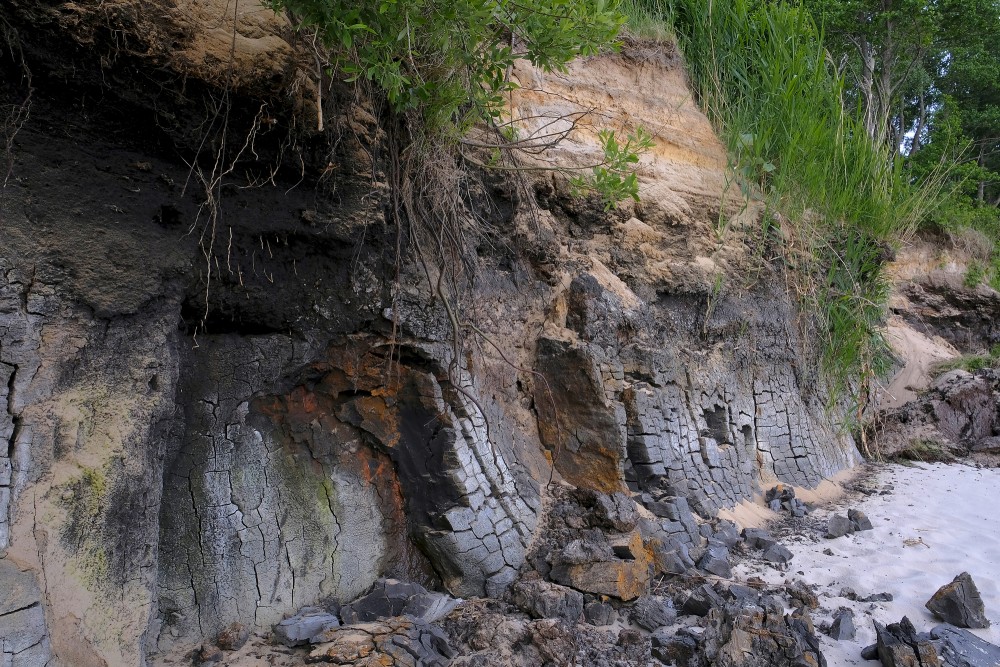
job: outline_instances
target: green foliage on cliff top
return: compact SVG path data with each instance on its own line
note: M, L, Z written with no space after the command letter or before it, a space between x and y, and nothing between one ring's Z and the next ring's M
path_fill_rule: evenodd
M938 196L936 187L913 187L894 153L869 137L860 107L849 105L846 83L829 58L822 34L809 13L798 4L749 0L668 0L663 17L671 24L687 62L700 103L728 146L734 187L739 187L746 198L762 198L779 216L765 216L763 234L782 241L805 302L821 316L818 337L822 347L824 367L838 394L847 390L863 400L870 380L888 370L887 347L879 331L888 289L881 272L892 245L909 235ZM657 0L647 0L647 8L663 5Z
M318 40L317 55L328 63L327 73L371 83L384 95L395 112L419 119L409 125L442 150L461 141L473 127L490 128L495 147L490 160L468 160L481 167L498 168L500 151L527 150L535 154L551 139L531 137L518 142L516 128L506 118L506 95L518 86L510 77L515 61L522 58L545 70L559 70L576 57L592 55L614 45L626 18L620 11L621 0L263 0L273 11L288 10L298 28L313 32ZM637 198L639 188L634 173L635 157L652 145L638 132L621 141L611 132L603 137L605 161L586 176L573 178L575 187L598 193L609 207L627 197ZM608 149L621 148L632 152L625 156Z
M618 10L618 0L267 0L267 4L275 10L288 9L303 27L312 28L335 57L335 70L377 83L397 110L420 108L425 121L436 124L458 121L459 128L480 120L500 117L504 108L504 94L514 86L507 77L515 59L524 57L540 68L558 69L577 56L593 54L614 41L625 19Z

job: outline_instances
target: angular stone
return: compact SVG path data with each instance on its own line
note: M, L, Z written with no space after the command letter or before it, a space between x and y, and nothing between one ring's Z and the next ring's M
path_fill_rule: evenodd
M977 587L968 572L963 572L952 581L939 589L924 606L946 623L962 628L973 628L982 629L990 626L990 621L986 618L983 602Z
M949 624L941 624L930 630L930 635L941 657L949 667L997 667L1000 663L1000 647L990 643L965 630Z
M584 597L580 592L564 586L541 580L527 581L523 580L514 584L511 588L511 598L514 605L534 618L556 618L561 619L571 624L577 623L584 611Z
M642 595L635 603L632 609L631 618L635 624L647 630L652 631L658 628L672 624L677 619L677 613L671 600L662 596Z
M651 656L666 664L672 664L681 667L686 667L691 664L698 651L699 645L698 638L683 629L679 630L675 633L671 633L663 627L652 634L651 639Z
M834 514L829 520L827 530L825 537L829 539L839 538L852 532L851 520L841 514Z
M727 597L732 600L737 601L741 607L751 605L756 605L760 598L760 593L751 587L740 584L730 584L725 592Z
M340 627L340 621L338 617L319 607L305 607L293 616L283 620L272 628L277 641L289 647L303 645L330 628Z
M712 538L723 544L730 549L743 540L742 539L738 527L732 522L723 520L719 522L718 526L712 536Z
M681 609L681 612L686 615L705 616L714 608L725 606L725 602L710 584L703 584L690 592Z
M584 608L584 616L587 622L596 626L608 626L614 624L618 617L618 613L611 604L595 601L586 604Z
M856 635L856 629L853 621L854 617L853 613L850 609L842 608L835 613L829 633L830 638L840 641L847 640L853 640Z
M792 560L793 556L791 551L782 545L778 544L773 544L763 552L762 558L766 561L781 565L786 565Z
M819 640L807 611L801 609L797 614L786 615L779 601L766 601L763 607L753 606L742 608L735 605L713 610L710 614L704 637L704 655L712 667L826 667L826 662L819 647Z
M432 624L449 614L459 605L460 600L439 592L425 591L411 597L403 609L403 615L410 616Z
M651 555L656 574L677 575L683 575L689 570L695 567L695 562L691 559L687 545L678 543L671 538L666 544L658 539L651 539L646 546Z
M552 568L549 577L556 582L586 592L602 595L607 595L624 600L633 600L648 591L652 559L643 547L641 535L636 531L633 532L627 545L628 552L637 556L631 560L618 559L579 564L559 564Z
M778 484L767 491L765 499L768 503L776 499L783 502L795 498L795 491L793 487L785 484Z
M884 626L875 621L877 653L884 667L941 667L942 663L933 644L928 640L918 635L914 627L905 615L900 622Z
M237 650L243 646L249 638L250 634L250 629L246 626L237 622L231 624L218 633L216 641L216 645L222 650L231 651Z
M729 550L723 546L714 546L707 549L703 557L699 560L698 567L703 570L724 578L732 578L732 572L729 560Z
M858 531L865 531L874 529L872 523L865 513L859 510L852 509L848 511L848 517L851 522L853 530Z
M638 523L639 517L634 501L628 496L621 492L615 492L611 494L595 493L593 506L595 526L609 528L624 533L632 531Z
M765 550L771 546L777 543L776 541L766 529L756 528L746 528L743 532L743 536L747 545L753 548L761 549Z

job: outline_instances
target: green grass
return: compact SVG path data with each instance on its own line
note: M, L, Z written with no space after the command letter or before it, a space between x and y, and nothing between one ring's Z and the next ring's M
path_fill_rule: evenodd
M958 369L973 372L989 368L1000 366L1000 345L996 345L985 354L975 354L965 355L935 364L931 369L931 373L932 377L937 377L947 372Z
M623 0L618 10L628 19L624 29L626 33L636 38L658 42L672 43L677 41L671 18L670 0Z
M895 452L891 458L897 462L910 465L914 462L930 463L941 462L947 463L955 460L954 456L939 442L927 439L915 439L910 441L909 447Z
M938 187L915 188L908 183L900 163L868 139L857 110L843 107L844 82L833 72L823 46L822 36L808 12L791 4L754 2L750 0L649 0L632 0L671 24L686 60L700 104L728 146L734 187L739 187L745 197L762 199L772 211L780 212L782 231L773 238L792 239L798 249L808 249L813 259L808 267L796 262L795 275L806 307L819 315L823 365L836 397L851 393L863 400L870 380L890 369L887 347L880 331L888 289L882 271L891 245L908 236L937 197ZM768 234L774 216L765 215L761 234ZM634 12L644 22L650 20L640 12Z

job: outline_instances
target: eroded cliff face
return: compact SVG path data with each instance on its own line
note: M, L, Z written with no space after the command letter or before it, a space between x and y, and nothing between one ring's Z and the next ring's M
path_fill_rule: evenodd
M542 175L522 190L482 180L484 233L474 238L475 274L459 305L478 330L457 349L446 316L390 214L388 124L362 96L324 81L326 131L316 132L314 60L283 20L254 4L135 2L36 3L18 0L4 4L3 113L31 110L10 143L0 200L0 474L0 591L2 665L142 665L213 635L233 620L263 629L306 604L358 596L380 576L395 576L466 596L500 596L524 568L555 483L607 492L667 490L674 516L661 524L679 543L698 544L698 522L753 497L775 480L809 487L858 460L853 442L835 428L793 297L755 232L761 212L727 199L725 152L691 99L678 58L665 47L638 48L581 62L556 77L522 68L512 111L524 117L596 106L611 127L650 129L657 145L640 169L642 202L605 213L597 202L573 197L563 179ZM555 155L566 166L583 164L596 149L596 128L585 123Z

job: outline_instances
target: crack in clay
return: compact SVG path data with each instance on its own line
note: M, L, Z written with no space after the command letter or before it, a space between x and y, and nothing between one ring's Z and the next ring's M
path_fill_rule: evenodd
M16 364L3 362L5 365L13 369L8 377L7 386L7 403L6 408L11 420L13 427L12 432L7 444L7 458L13 462L16 442L21 430L22 424L21 416L15 412L15 391L16 377L20 367Z

